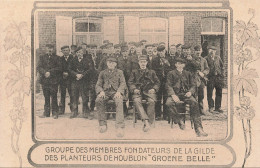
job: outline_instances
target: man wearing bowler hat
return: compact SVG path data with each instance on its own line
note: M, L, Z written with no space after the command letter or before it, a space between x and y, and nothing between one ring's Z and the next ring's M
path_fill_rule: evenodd
M124 125L123 103L123 97L125 93L126 85L126 84L124 76L123 71L116 68L117 64L117 60L114 55L113 56L109 56L106 60L108 68L100 72L96 86L96 95L97 93L96 105L98 113L99 129L100 133L103 133L107 131L107 121L106 114L105 114L107 102L110 100L114 100L115 101L116 109L116 130L117 130L116 134L119 138L124 136L124 131L125 123Z
M144 55L139 57L139 65L141 67L137 70L133 70L133 71L128 82L130 92L132 93L133 97L134 104L142 119L144 123L143 131L145 132L149 131L150 127L150 125L154 123L155 117L155 111L156 93L159 90L160 86L160 82L155 72L155 71L148 69L147 66L148 61L146 60L148 59L146 55ZM146 99L148 103L146 113L145 111L141 101L144 99Z
M43 94L45 99L44 112L42 118L49 117L50 117L50 111L52 111L52 115L56 120L58 117L58 106L57 99L58 85L60 81L61 71L61 67L60 58L56 55L53 54L54 46L50 44L47 44L46 47L46 54L45 54L40 57L39 64L37 69L40 74L40 82L42 86ZM51 98L51 102L52 106L50 110L50 100Z
M168 95L167 101L166 104L168 108L170 118L173 119L174 123L178 124L180 128L180 129L184 130L185 129L184 120L184 116L179 114L180 113L177 109L178 104L182 103L182 102L186 103L190 105L190 112L191 120L193 120L194 124L195 131L198 137L199 136L207 136L207 134L203 130L200 111L199 110L199 106L196 100L192 95L193 95L196 89L196 85L194 81L191 79L193 79L191 73L185 70L184 69L186 61L187 60L185 60L181 58L176 58L176 64L175 62L176 69L169 72L167 76L167 80L166 87Z
M163 118L166 119L168 115L167 116L167 111L165 107L166 99L167 99L166 95L167 95L165 88L165 86L167 74L171 69L170 68L170 64L168 60L166 59L165 50L165 46L161 45L157 47L158 54L159 56L154 58L152 62L152 68L155 72L161 83L160 87L157 93L157 98L156 107L156 119L159 120L161 119L161 115L163 110ZM163 108L162 110L162 105L161 101L163 101Z
M73 59L69 65L69 75L70 73L72 79L71 80L71 109L72 113L70 117L70 118L74 118L78 116L78 107L79 97L81 94L82 100L82 109L83 117L86 118L92 119L88 105L88 91L90 83L89 78L90 75L94 68L92 63L85 57L83 57L83 51L82 47L78 47L75 51L77 56Z
M223 63L220 57L221 56L216 55L216 47L212 45L208 47L208 56L205 57L206 61L207 60L209 68L208 78L207 89L207 95L209 110L209 112L213 112L215 106L215 111L218 112L222 113L224 111L221 109L222 93L222 89L224 85L224 75L223 73L224 69ZM214 89L216 90L215 97L215 105L213 100L212 95Z

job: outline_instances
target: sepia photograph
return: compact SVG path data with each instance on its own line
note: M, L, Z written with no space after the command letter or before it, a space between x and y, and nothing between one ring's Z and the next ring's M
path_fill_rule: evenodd
M38 9L33 13L34 19L34 60L31 67L34 68L33 125L35 139L40 141L57 140L128 140L165 142L206 141L212 142L225 140L230 134L230 71L230 23L231 17L229 9L207 9L135 10L83 10L69 9L65 10L45 9Z

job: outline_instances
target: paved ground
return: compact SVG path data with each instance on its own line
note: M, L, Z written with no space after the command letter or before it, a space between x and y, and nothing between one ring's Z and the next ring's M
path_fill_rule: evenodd
M94 113L95 117L93 120L85 119L80 117L72 119L69 118L70 114L68 106L67 105L65 114L61 116L56 120L51 117L49 118L39 118L39 116L43 114L43 107L44 101L42 93L36 94L35 127L36 135L37 139L48 140L61 140L65 139L74 140L98 140L115 139L138 140L157 140L176 141L205 140L221 140L225 138L227 134L228 125L227 116L227 95L225 90L223 96L223 106L224 112L223 114L215 113L207 113L203 118L203 123L204 131L210 135L207 137L197 137L194 131L191 127L190 121L188 119L186 122L186 128L184 131L179 129L178 125L174 125L174 128L171 128L167 121L156 121L155 128L152 128L149 132L145 133L142 130L142 122L138 120L134 129L131 115L125 121L126 126L125 131L125 136L122 138L117 138L115 134L115 130L114 121L112 117L108 120L108 132L101 134L98 129L98 122L96 119L96 110ZM206 109L207 102L205 97L205 102L204 104ZM79 108L81 110L81 104ZM69 100L67 97L67 102Z

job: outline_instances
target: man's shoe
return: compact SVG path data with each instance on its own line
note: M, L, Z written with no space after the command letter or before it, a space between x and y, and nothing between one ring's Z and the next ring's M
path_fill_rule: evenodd
M213 108L209 108L209 112L211 113L214 112L214 108L212 107Z
M54 115L53 119L54 117L54 119L58 119L58 115Z
M150 125L148 121L149 120L145 120L143 130L144 132L148 132L150 129Z
M76 113L72 113L70 117L72 120L72 118L76 118L77 116L77 114Z
M184 120L180 120L178 124L181 130L185 130L185 125L183 121Z
M116 131L116 136L119 137L123 137L124 135L124 129L122 128L117 128Z
M107 125L101 125L103 126L99 126L99 132L101 133L105 133L107 130Z
M215 109L216 112L223 113L224 112L220 107L219 109Z
M86 119L88 118L88 113L83 113L83 118L87 118Z
M200 126L199 129L198 127L196 133L198 137L204 136L205 137L209 136L208 135L207 132L206 134Z

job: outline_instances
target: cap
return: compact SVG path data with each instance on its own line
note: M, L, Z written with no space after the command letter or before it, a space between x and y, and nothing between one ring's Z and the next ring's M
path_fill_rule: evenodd
M61 49L62 50L66 48L69 48L69 46L62 46Z
M83 48L80 46L76 48L75 52L77 52Z
M144 43L142 42L147 42L147 40L142 40L139 42Z
M86 43L82 43L81 45L88 45Z
M95 44L90 44L86 47L93 48L97 48L97 45Z
M109 40L104 40L103 43L109 43Z
M131 41L133 42L129 42L128 45L132 45L131 46L136 44L134 43L136 42Z
M161 45L160 44L157 48L157 51L163 51L165 48L165 46Z
M122 46L120 44L116 44L115 43L114 48L120 48Z
M217 50L217 48L215 46L211 45L207 47L209 48L207 49Z
M142 46L142 42L138 42L134 44L136 45L134 46L138 47L141 47Z
M147 44L146 43L145 48L149 47L153 47L153 45L151 44Z
M139 62L141 60L146 60L146 62L148 58L147 55L142 55L138 58Z
M194 51L200 51L201 47L200 45L196 45L194 48Z
M167 43L163 42L160 42L159 45L165 45Z
M153 46L154 47L158 47L158 43L154 43Z
M185 65L186 61L186 60L182 58L179 58L179 57L175 59L176 64L177 62L184 63Z
M50 44L46 44L46 47L49 48L54 48L54 45Z
M117 64L117 59L112 55L110 56L105 60L107 61L116 62Z
M190 49L192 47L190 45L186 44L182 46L182 49Z
M121 48L121 50L122 52L127 51L128 51L128 46L127 45L123 45Z
M179 43L179 44L176 45L176 49L177 48L181 46L183 45Z
M100 46L100 49L105 49L106 48L106 44L104 44Z
M77 45L71 45L71 48L77 48Z

